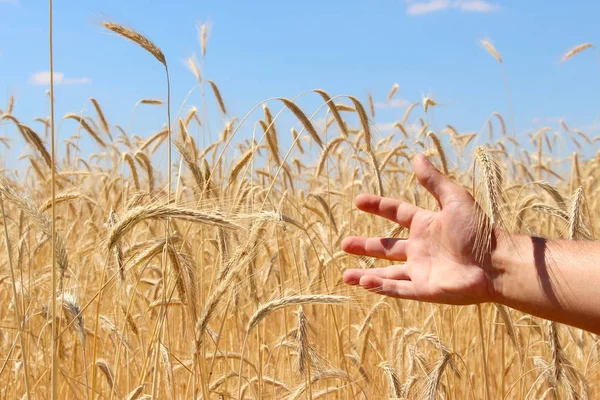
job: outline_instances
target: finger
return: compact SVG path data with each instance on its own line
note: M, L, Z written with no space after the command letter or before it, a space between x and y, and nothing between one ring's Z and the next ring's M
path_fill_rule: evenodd
M406 239L386 238L368 238L352 236L345 238L342 242L341 247L345 252L361 256L366 256L396 261L406 261L406 247L407 243Z
M358 285L363 276L372 276L384 279L401 280L410 280L405 265L396 265L391 267L381 268L359 269L349 269L344 272L343 279L346 284L353 285Z
M463 192L463 188L451 181L448 177L437 170L424 155L418 154L413 158L413 163L416 176L422 186L426 188L435 198L442 207L458 197Z
M390 198L382 197L370 194L361 194L356 197L356 205L360 210L374 214L398 223L404 227L409 228L413 218L416 213L420 208L412 204L394 199Z
M416 298L413 282L409 280L397 280L387 279L371 275L365 275L359 281L360 286L372 292L392 297L415 300Z

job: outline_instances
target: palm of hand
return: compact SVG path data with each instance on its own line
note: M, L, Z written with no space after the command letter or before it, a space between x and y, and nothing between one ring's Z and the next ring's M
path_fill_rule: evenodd
M471 304L481 302L488 294L488 281L486 273L480 264L473 256L474 237L472 227L474 223L472 214L464 211L472 208L472 204L466 204L462 202L456 202L438 213L423 210L416 215L411 226L410 234L407 246L407 260L405 267L414 287L415 295L418 300L439 302L449 304Z
M352 285L360 284L363 288L389 296L425 301L452 304L473 304L491 300L489 279L484 268L472 254L475 243L475 203L470 194L441 174L424 157L415 161L416 172L420 182L435 196L443 208L438 212L429 211L404 202L372 195L357 196L357 204L360 209L392 220L410 229L409 239L370 238L354 237L346 238L342 244L343 249L349 253L406 262L404 264L381 268L348 270L344 275L345 282Z

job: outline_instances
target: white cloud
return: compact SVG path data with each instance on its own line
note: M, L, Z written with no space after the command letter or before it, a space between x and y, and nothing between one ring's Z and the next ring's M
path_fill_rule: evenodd
M384 102L379 102L375 103L375 107L381 109L399 109L408 107L411 103L407 100L403 99L391 99L391 100Z
M54 72L54 85L67 84L86 84L91 83L91 79L87 77L66 78L64 74L59 72ZM31 75L29 79L29 83L35 85L50 85L50 71L41 71L35 73Z
M451 8L458 9L465 12L472 12L487 13L495 11L499 9L499 6L484 0L453 0L455 1L447 0L405 0L407 3L407 9L406 11L408 15L420 15L432 13L449 9Z
M453 3L453 7L458 8L463 11L474 12L491 12L495 11L500 7L496 5L482 0L458 0Z
M531 123L531 124L536 126L541 125L551 125L561 123L559 122L565 118L564 116L559 116L557 117L536 117L532 118Z
M396 122L390 122L388 123L379 123L375 125L376 130L383 135L391 133L395 130L399 132L398 128L396 128ZM403 126L406 132L414 137L422 128L420 124L414 123L409 123Z
M427 0L429 1L419 2L410 1L407 8L407 14L412 15L418 15L431 13L442 10L447 9L450 5L450 0Z

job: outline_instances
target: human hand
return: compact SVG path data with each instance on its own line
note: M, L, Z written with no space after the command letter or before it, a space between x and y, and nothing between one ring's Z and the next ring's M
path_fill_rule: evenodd
M351 269L344 272L344 282L351 285L359 285L368 290L388 296L422 301L461 305L495 301L494 276L489 254L479 258L475 256L476 230L479 208L469 192L438 171L423 155L416 155L413 161L416 176L421 185L429 191L439 203L440 211L436 212L423 209L407 202L367 194L357 195L356 204L360 210L386 218L408 228L410 232L409 239L348 237L342 242L342 250L352 254L405 262L388 268Z

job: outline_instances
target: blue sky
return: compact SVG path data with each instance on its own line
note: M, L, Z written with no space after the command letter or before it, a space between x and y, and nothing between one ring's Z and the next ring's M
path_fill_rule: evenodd
M153 58L134 45L103 31L98 23L106 18L134 27L152 39L165 52L172 74L175 111L196 81L181 60L200 53L195 23L209 21L212 26L203 76L218 83L231 115L242 116L262 99L279 96L292 97L312 88L323 88L331 94L352 94L364 100L370 91L379 105L376 121L383 134L388 125L401 117L406 104L429 94L441 105L434 110L433 127L440 131L448 122L464 132L480 130L493 111L509 115L500 65L478 44L481 39L491 40L502 55L511 91L517 129L520 133L549 123L556 128L561 117L570 125L596 135L600 133L598 91L600 87L600 65L597 51L587 51L564 63L559 62L563 52L582 42L598 42L597 17L600 13L599 1L497 0L424 0L236 1L219 0L193 1L126 1L119 0L55 1L55 70L57 74L57 119L68 112L93 112L87 98L98 99L111 123L127 126L133 105L141 98L165 98L163 69ZM48 66L47 1L0 0L0 109L4 109L11 94L16 95L15 115L27 124L36 116L47 115L46 81ZM143 137L159 129L166 118L155 110L138 109L131 131ZM300 102L309 114L320 105L315 95ZM396 81L400 86L395 102L385 104L386 94ZM74 132L74 123L70 121L60 128L61 139ZM194 93L184 108L201 103L198 93ZM215 107L213 126L222 125Z

